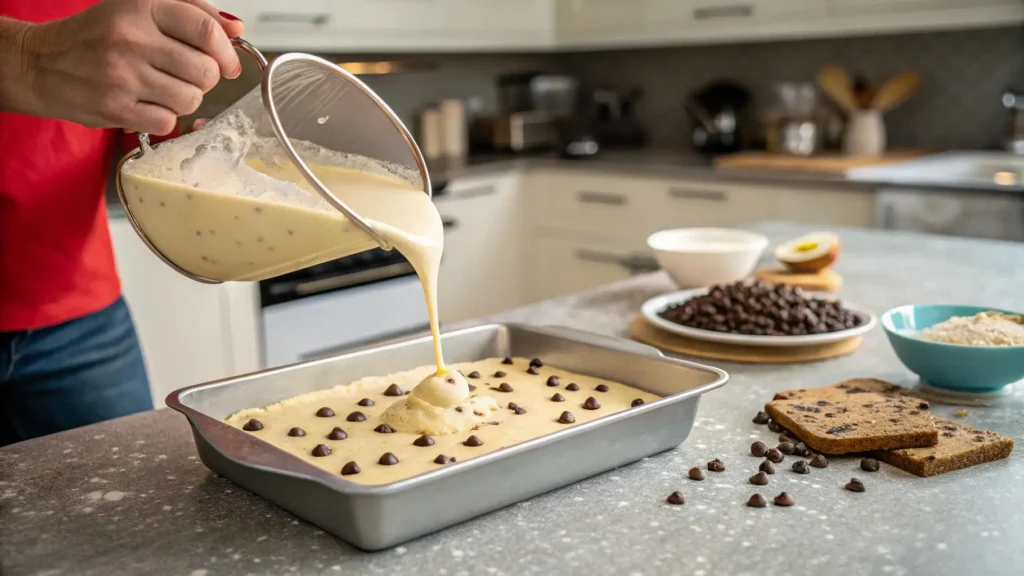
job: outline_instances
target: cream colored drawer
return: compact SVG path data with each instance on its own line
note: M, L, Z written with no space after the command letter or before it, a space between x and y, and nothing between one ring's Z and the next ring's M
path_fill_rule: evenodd
M658 190L657 181L640 177L624 177L599 173L578 173L574 171L560 172L545 172L532 175L528 192L528 217L532 224L544 228L597 234L630 239L644 238L657 229Z

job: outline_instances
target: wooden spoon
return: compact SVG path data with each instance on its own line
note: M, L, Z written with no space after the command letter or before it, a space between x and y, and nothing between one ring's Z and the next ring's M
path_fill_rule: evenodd
M852 79L845 70L837 66L825 66L818 71L817 82L824 92L830 96L839 106L852 115L860 109L854 92Z
M871 107L879 110L885 112L894 108L910 97L917 89L921 81L921 74L914 72L907 72L896 76L888 80L877 90L871 105Z

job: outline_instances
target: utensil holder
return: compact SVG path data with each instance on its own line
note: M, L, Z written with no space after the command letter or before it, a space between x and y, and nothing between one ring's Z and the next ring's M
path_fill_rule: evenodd
M871 109L859 111L851 115L847 124L842 146L843 154L849 156L879 156L883 154L887 145L887 137L884 119L880 110Z

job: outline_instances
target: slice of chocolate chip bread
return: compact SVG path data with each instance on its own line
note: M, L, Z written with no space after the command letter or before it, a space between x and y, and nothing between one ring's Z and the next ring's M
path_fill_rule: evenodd
M931 447L898 449L877 452L876 457L894 466L918 476L927 477L945 473L1008 457L1014 446L1014 441L1010 438L991 432L976 429L966 424L939 418L934 419L939 432L938 444Z

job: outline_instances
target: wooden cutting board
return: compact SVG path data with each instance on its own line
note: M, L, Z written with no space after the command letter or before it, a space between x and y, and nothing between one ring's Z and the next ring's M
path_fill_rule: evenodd
M757 151L743 152L715 157L714 164L715 169L755 169L801 171L836 174L841 174L850 169L884 164L908 160L925 155L926 152L918 150L891 150L878 157L856 157L837 154L823 154L806 157Z
M679 355L744 363L783 364L818 361L852 354L862 344L862 337L857 336L833 343L796 347L761 347L727 344L691 339L663 331L651 325L641 316L637 316L629 326L629 333L633 339Z

